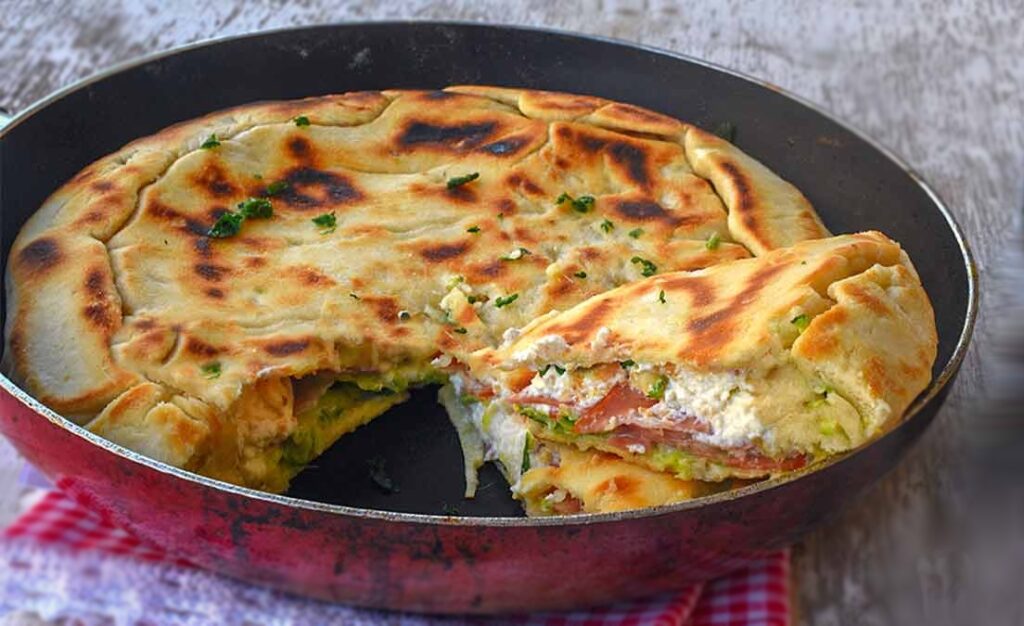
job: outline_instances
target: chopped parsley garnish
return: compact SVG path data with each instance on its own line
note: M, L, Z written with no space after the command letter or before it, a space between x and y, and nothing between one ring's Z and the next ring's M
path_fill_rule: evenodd
M387 473L384 459L380 457L373 457L367 461L368 471L371 481L383 492L387 494L393 494L398 492L399 490Z
M411 318L411 314L409 311L405 310L400 310L397 315L399 320L405 321L410 319Z
M519 297L517 293L513 293L513 294L496 298L495 305L497 308L501 308L512 303Z
M462 405L467 406L479 403L481 401L472 395L464 394L460 396L459 400Z
M257 180L262 180L263 178L263 176L262 175L258 173L254 173L253 175L252 173L253 178Z
M237 205L242 216L246 218L256 218L265 219L272 216L273 210L271 202L265 198L250 198Z
M200 146L201 149L205 149L207 150L215 148L222 144L215 133L209 136Z
M665 291L661 289L658 295L658 301L663 304L666 304Z
M468 330L464 327L459 326L452 329L454 333L461 334L467 334Z
M718 248L721 240L720 235L716 232L711 235L707 240L705 244L706 249L710 250L714 250Z
M483 303L488 301L489 297L483 294L479 295L471 294L467 296L467 300L470 304L474 304L478 302Z
M586 213L595 205L595 199L593 196L585 195L575 198L564 191L556 200L556 205L561 205L568 203L574 211L581 213Z
M320 227L320 233L323 235L330 234L336 230L337 222L334 212L322 214L310 220L315 224Z
M719 137L733 143L736 135L736 126L732 122L726 121L722 121L715 126L712 132Z
M304 115L301 115L294 118L293 121L296 126L299 127L310 126L310 121L308 117Z
M791 322L797 329L801 333L805 331L809 325L811 320L808 315L804 314L800 314L792 319Z
M641 264L641 276L648 277L655 275L657 272L657 266L652 262L646 259L644 259L638 256L631 257L631 264Z
M276 195L284 191L289 187L289 183L285 181L275 181L268 185L265 191L265 195L270 196Z
M480 227L476 225L474 225L467 229L466 232L476 234L480 233L481 231Z
M356 293L350 292L349 295L352 299L356 300L360 300L360 298Z
M241 213L231 212L230 211L222 214L208 231L207 235L214 238L227 238L237 235L240 230L245 218Z
M661 399L664 395L668 382L668 377L663 375L657 378L650 386L646 393L647 397L653 399Z
M554 368L556 372L560 375L564 375L566 371L565 368L552 364L548 364L541 369L540 373L542 376L546 374L549 369Z
M480 175L477 171L470 174L454 177L447 180L447 189L451 190L459 187L478 179Z
M532 437L531 433L527 432L524 441L523 453L521 465L521 472L524 473L528 471L531 466L529 454L531 446L531 441Z
M605 218L600 224L600 228L604 233L610 233L615 227L613 222Z
M214 379L219 378L222 372L222 365L218 362L211 362L201 366L201 371L206 379Z
M520 247L506 254L501 256L500 259L504 261L511 261L518 260L524 257L524 256L532 254L530 251L524 248Z
M582 279L586 279L588 274L584 271L578 271L573 274L576 278Z
M625 360L620 362L620 366L624 369L628 369L634 366L635 366L635 361L634 361L630 359L629 360Z
M636 239L638 239L644 232L642 228L636 228L628 232L629 237Z

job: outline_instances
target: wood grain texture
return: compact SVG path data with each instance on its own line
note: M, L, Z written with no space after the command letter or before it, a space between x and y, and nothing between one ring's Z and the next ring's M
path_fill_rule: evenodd
M672 49L764 78L823 106L903 156L948 202L973 244L984 279L1016 224L1024 198L1024 25L1020 0L930 0L895 3L824 3L807 1L684 3L650 0L593 0L582 2L459 0L394 2L310 0L244 2L240 0L69 2L0 1L0 104L17 110L53 90L110 65L143 54L202 39L271 28L336 21L397 18L496 21L537 25L616 37ZM983 290L983 313L972 350L942 415L898 470L838 519L805 540L795 551L802 622L817 624L970 623L987 614L986 623L1019 623L1024 617L1024 600L1015 566L1024 551L1024 527L1019 500L1006 501L1000 516L1019 523L979 524L972 510L976 488L966 479L977 457L963 452L973 421L972 407L984 389L983 357L991 344L990 293ZM1000 527L999 550L978 547Z

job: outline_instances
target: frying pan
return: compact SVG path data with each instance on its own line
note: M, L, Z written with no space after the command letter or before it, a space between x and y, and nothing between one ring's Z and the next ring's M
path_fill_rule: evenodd
M374 607L444 613L470 613L571 608L648 594L723 574L768 551L790 543L856 497L891 468L933 420L962 361L977 312L977 273L959 227L937 196L899 160L857 132L773 86L680 55L614 41L541 30L476 24L414 23L345 24L277 31L198 44L130 63L65 89L22 112L0 134L0 189L3 260L21 225L53 190L94 159L172 123L241 103L368 89L438 87L455 83L491 84L592 94L647 107L709 128L722 121L735 124L737 144L803 190L835 233L879 228L902 243L916 263L935 308L940 343L933 381L898 427L866 447L811 468L734 491L671 506L613 514L525 519L494 469L485 472L477 500L464 502L460 453L454 433L429 389L414 394L413 400L345 438L296 479L286 496L270 495L214 481L150 460L98 437L51 412L6 378L0 378L0 431L56 484L141 537L198 565L245 580L319 598ZM375 485L367 465L385 468L397 494Z

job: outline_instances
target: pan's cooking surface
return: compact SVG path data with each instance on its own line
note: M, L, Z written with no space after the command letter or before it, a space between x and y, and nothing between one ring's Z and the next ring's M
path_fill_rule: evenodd
M778 91L701 63L644 48L559 33L472 24L379 23L317 27L261 34L198 46L140 63L68 91L21 118L2 134L0 233L4 260L15 234L50 192L94 159L172 123L243 102L392 87L437 87L455 83L495 84L593 94L646 107L707 127L726 120L737 127L736 144L803 190L833 233L878 228L902 243L916 264L935 308L940 343L933 386L905 424L860 451L811 474L709 502L566 523L555 520L484 520L472 526L452 520L361 514L357 511L308 506L192 480L147 460L134 461L37 414L6 379L0 395L0 429L29 460L72 492L84 496L138 534L200 565L244 579L317 597L393 609L465 612L566 608L644 594L717 576L759 551L790 543L851 500L892 467L935 416L962 357L976 311L973 269L959 234L939 201L898 163L859 135ZM474 504L457 499L464 486L456 437L429 389L417 393L412 401L345 439L296 480L290 495L326 503L341 503L387 510L472 515L519 515L502 480L490 469L481 482L488 486Z
M287 496L371 509L433 514L441 513L465 516L522 516L521 508L510 496L508 484L492 463L482 468L477 496L471 500L463 499L464 485L462 458L457 436L437 398L437 385L414 391L410 400L393 408L386 414L344 437L293 480Z

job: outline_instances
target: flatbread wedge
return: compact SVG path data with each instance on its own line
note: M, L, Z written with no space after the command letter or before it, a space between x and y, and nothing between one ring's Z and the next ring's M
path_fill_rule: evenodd
M4 370L44 404L106 437L165 462L239 484L279 492L293 474L333 440L403 400L407 387L443 381L445 361L498 342L504 331L656 271L689 270L749 256L765 247L828 234L800 192L726 142L662 114L597 98L525 90L464 86L438 91L382 91L246 105L169 127L95 162L54 193L22 228L8 262Z
M938 344L933 311L911 262L899 245L876 231L800 243L781 250L696 271L663 274L600 294L561 314L550 314L511 334L500 347L479 350L451 378L466 400L487 403L492 412L511 412L526 417L535 438L613 454L634 463L681 478L709 481L777 475L861 445L895 422L929 382Z
M478 399L457 392L458 380L441 388L439 396L458 432L466 465L466 497L474 497L477 486L477 471L484 462L495 462L511 487L512 495L520 501L529 516L583 513L604 513L665 505L692 499L731 487L732 483L709 483L683 479L628 462L614 455L592 450L580 450L570 445L537 438L530 431L530 420L505 403Z

